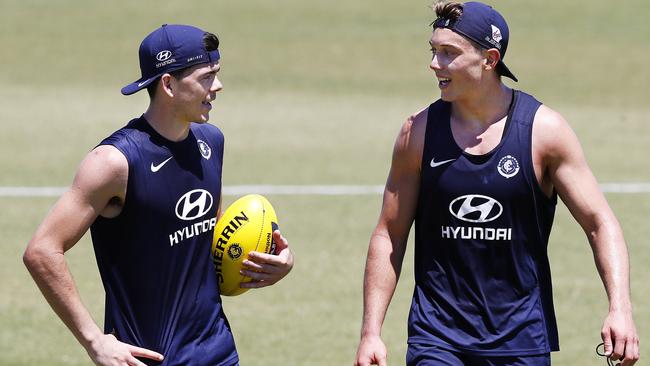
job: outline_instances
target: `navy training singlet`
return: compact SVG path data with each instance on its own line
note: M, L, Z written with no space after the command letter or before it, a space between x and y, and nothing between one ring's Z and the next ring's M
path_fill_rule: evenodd
M142 116L133 120L99 144L115 146L128 160L128 180L125 202L121 212L116 218L98 217L91 227L92 240L99 269L106 294L105 317L105 332L114 334L120 341L156 351L164 355L166 359L161 363L146 359L141 360L149 365L183 365L202 366L233 365L239 361L230 327L223 311L216 277L210 254L213 230L220 201L224 134L216 127L209 124L192 124L188 137L179 143L170 141L159 135Z
M451 104L440 100L429 106L422 163L421 183L415 222L415 286L409 319L408 343L430 345L474 355L495 356L534 355L558 350L558 336L552 298L552 289L547 247L557 200L556 193L550 199L541 191L535 175L532 159L532 125L535 114L541 103L523 92L515 91L500 143L489 154L478 156L464 153L454 141L450 124Z

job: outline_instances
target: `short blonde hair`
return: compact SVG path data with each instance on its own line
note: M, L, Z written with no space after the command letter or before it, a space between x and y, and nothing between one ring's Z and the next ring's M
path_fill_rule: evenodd
M462 15L463 11L463 4L459 2L445 1L438 1L432 6L438 18L442 18L449 19L455 22Z

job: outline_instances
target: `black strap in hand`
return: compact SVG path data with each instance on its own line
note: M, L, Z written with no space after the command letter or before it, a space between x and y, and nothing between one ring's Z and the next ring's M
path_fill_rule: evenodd
M613 366L620 365L620 363L618 364L614 364L614 361L611 360L609 356L605 353L605 347L604 343L601 343L596 346L596 354L600 356L606 357L607 365L609 366ZM599 350L602 345L602 352Z

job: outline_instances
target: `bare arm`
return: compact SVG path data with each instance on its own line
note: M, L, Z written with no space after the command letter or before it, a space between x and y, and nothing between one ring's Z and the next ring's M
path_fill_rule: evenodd
M534 130L534 151L542 168L542 187L555 188L561 198L584 231L591 246L597 268L604 285L609 301L609 312L603 326L601 335L605 344L606 353L611 353L613 359L621 359L624 366L633 365L639 357L638 337L632 316L632 306L630 297L629 274L629 260L627 248L620 225L599 187L595 178L587 164L581 147L575 134L559 114L546 107L542 106L537 114Z
M405 121L395 143L391 167L384 192L382 210L376 227L371 236L367 257L364 280L364 308L360 342L357 353L355 365L364 366L373 364L386 365L386 348L380 337L382 325L390 302L394 293L400 274L408 236L415 214L419 189L421 156L423 151L424 131L426 123L426 110Z
M125 195L128 172L128 165L124 156L113 147L100 146L88 154L81 164L70 189L61 197L41 224L28 245L23 257L24 263L49 304L89 354L95 363L103 365L115 360L123 359L134 365L144 365L133 356L142 356L155 359L163 359L158 353L119 343L112 335L104 335L82 302L63 254L75 245L99 215L112 216L118 215Z

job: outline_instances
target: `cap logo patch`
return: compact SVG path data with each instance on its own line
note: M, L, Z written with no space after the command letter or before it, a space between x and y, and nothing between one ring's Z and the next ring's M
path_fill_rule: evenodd
M492 31L492 40L493 38L496 42L500 42L502 39L502 35L500 29L493 25L491 25Z
M172 54L172 52L168 50L162 50L164 51L160 51L156 56L156 59L159 61L164 61L170 58Z

